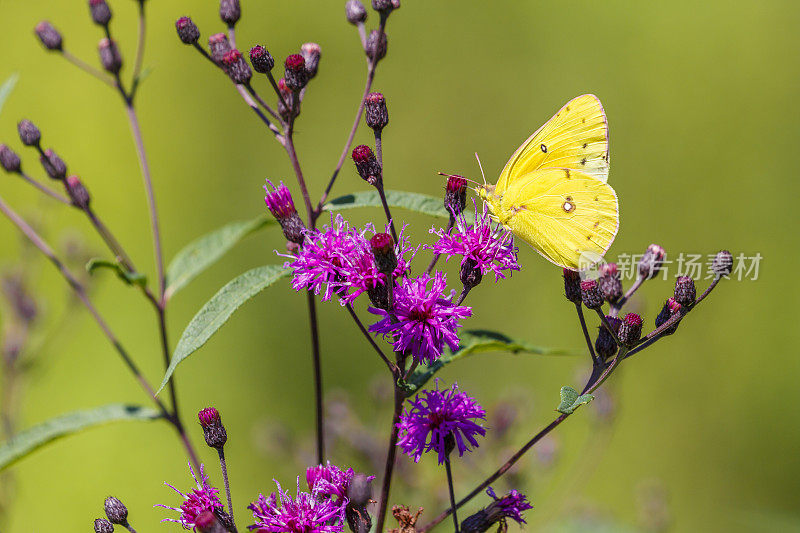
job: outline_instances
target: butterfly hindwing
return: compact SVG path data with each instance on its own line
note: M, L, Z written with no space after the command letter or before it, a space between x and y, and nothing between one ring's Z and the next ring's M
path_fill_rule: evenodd
M504 193L496 215L502 223L518 237L525 241L551 262L563 267L574 269L587 266L581 262L581 256L602 257L611 245L618 231L619 215L617 196L613 188L602 180L580 171L568 168L547 168L527 173L515 179Z
M520 177L540 168L567 168L577 170L604 182L608 180L609 164L608 127L605 112L598 98L590 93L575 98L566 104L546 123L530 137L523 144L511 157L501 173L496 186L496 194L501 195Z

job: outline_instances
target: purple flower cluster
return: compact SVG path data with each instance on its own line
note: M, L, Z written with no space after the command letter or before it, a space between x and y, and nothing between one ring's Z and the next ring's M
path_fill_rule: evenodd
M511 490L508 494L501 498L497 497L493 489L489 487L486 492L496 501L491 506L492 512L502 515L502 518L511 518L521 524L526 523L521 513L526 510L532 509L532 505L528 501L525 495L516 490Z
M443 463L449 454L448 439L452 439L450 445L458 449L459 457L472 446L477 448L478 444L475 436L485 436L485 429L475 421L485 419L486 412L476 401L465 393L460 391L456 383L450 388L440 391L437 379L435 389L423 391L410 401L411 407L402 413L398 426L400 435L397 445L417 463L424 452L437 451L439 464Z
M200 465L199 480L190 463L189 468L190 472L196 484L196 488L185 494L170 484L164 483L177 492L184 500L180 507L172 507L164 505L156 505L160 507L181 513L178 519L166 518L161 521L166 521L179 523L186 529L195 529L198 516L205 512L209 512L214 513L216 509L223 510L223 505L218 496L219 490L211 486L208 482L208 476L205 475L202 464Z
M314 467L309 467L306 472L306 479L309 491L319 497L325 497L333 499L335 503L342 505L346 505L347 501L347 492L355 474L354 470L350 468L343 470L328 461L326 465L318 465ZM374 476L370 476L369 479L374 479Z
M345 506L331 498L321 497L316 492L301 492L300 487L300 478L298 477L296 494L294 498L276 482L277 492L271 493L269 497L259 495L258 500L247 507L252 511L255 523L247 528L260 532L281 533L339 533L343 531L345 518Z
M407 278L394 289L394 306L391 314L386 310L369 307L369 311L384 317L368 329L373 332L388 336L394 336L394 351L411 353L417 362L429 364L438 359L446 344L453 350L457 349L459 342L457 331L460 326L459 321L471 315L471 308L454 304L452 300L455 295L454 291L446 296L446 276L437 271L432 279L427 273L415 278Z
M468 261L480 269L483 276L490 271L494 272L496 281L505 278L504 271L510 272L521 269L517 262L517 249L514 245L512 236L499 225L493 227L486 206L480 216L476 205L474 213L474 223L470 226L466 221L463 211L456 219L456 227L447 231L442 229L431 229L430 233L437 235L440 239L435 244L426 247L437 254L446 255L448 260L452 256L457 255L462 257L462 265Z

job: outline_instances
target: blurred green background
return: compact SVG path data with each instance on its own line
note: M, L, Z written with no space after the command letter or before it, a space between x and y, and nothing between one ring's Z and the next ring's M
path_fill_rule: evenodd
M438 195L442 188L437 170L480 176L472 154L478 150L488 175L495 176L516 146L571 97L590 91L601 97L609 118L613 162L610 181L621 199L621 229L610 254L639 253L653 241L671 253L711 254L722 248L764 256L757 281L727 281L674 335L631 361L612 380L614 423L599 427L595 405L568 421L547 444L554 456L531 454L517 473L536 510L529 512L529 530L585 531L602 524L612 531L658 527L660 515L670 531L800 531L800 437L798 328L791 310L800 293L784 269L798 264L798 182L793 157L800 142L798 36L800 5L796 2L593 2L407 2L389 20L389 54L379 68L375 89L386 93L392 121L384 134L387 187ZM240 100L227 80L175 37L174 19L191 14L205 38L221 29L215 1L148 1L147 77L138 102L162 219L167 258L196 237L232 220L254 217L264 211L261 186L265 177L296 185L284 153ZM146 206L134 148L118 95L40 46L31 31L41 18L54 22L72 52L95 63L100 30L91 24L85 1L6 0L0 3L0 80L17 71L21 77L0 118L0 140L21 151L14 126L21 117L33 120L43 131L44 145L55 148L91 190L95 207L147 272L154 273ZM213 404L221 410L230 436L228 456L240 524L245 524L244 504L272 487L273 476L290 487L299 467L287 458L309 458L313 415L305 300L283 281L249 303L177 373L182 409L198 446L203 440L192 419L198 409ZM62 440L15 465L16 495L5 519L6 531L89 531L106 495L115 494L127 503L138 531L177 529L157 522L169 512L151 506L179 501L163 481L189 488L185 458L171 429L162 423L119 423ZM364 82L364 63L356 32L343 18L343 2L245 0L237 37L242 48L265 43L279 61L308 40L322 44L321 71L310 87L298 125L298 150L313 194L318 197L341 151ZM64 311L67 289L52 268L39 261L27 268L42 312L43 346L24 357L32 362L20 400L22 428L72 410L116 402L146 402L88 315ZM506 449L455 471L461 494L492 471L511 450L552 419L560 386L577 383L586 359L499 355L467 359L441 373L490 407L514 390L521 415ZM585 351L572 307L563 299L560 272L526 247L519 253L523 271L499 285L487 281L470 297L476 314L466 326L496 329L541 345ZM336 302L321 305L325 388L349 391L352 411L385 429L389 411L375 410L371 387L382 368ZM103 313L154 382L162 376L154 318L141 296L104 274L92 293ZM169 322L173 345L196 310L226 281L254 266L278 262L283 237L273 228L252 237L173 299ZM103 248L79 214L42 199L16 178L6 177L0 192L63 250L65 236L81 234L96 256ZM400 488L391 501L426 507L423 521L442 509L442 475L427 458L407 474L438 486L439 494ZM136 35L135 1L113 0L113 29L130 66ZM672 286L672 280L648 282L635 302L650 324ZM20 260L20 238L10 223L0 221L0 261L10 269ZM333 196L365 188L347 161ZM425 242L433 220L408 214L411 236ZM23 163L36 176L43 175L30 150L24 150ZM382 219L377 211L352 214L356 223ZM203 459L213 466L216 454L203 446ZM361 130L356 142L371 142L367 131Z

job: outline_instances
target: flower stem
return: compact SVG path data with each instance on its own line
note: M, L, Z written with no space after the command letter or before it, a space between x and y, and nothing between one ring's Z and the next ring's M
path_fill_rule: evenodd
M116 85L113 78L105 73L95 68L72 54L66 50L62 50L62 56L75 66L104 83L115 89Z
M382 532L386 516L393 472L396 456L396 452L399 429L398 425L402 408L404 396L402 391L395 384L394 388L395 402L386 461L384 469L381 492L377 526L375 532Z
M223 449L221 446L218 451L221 469L227 497L229 514L232 522L234 521L233 509L232 502L231 493L226 462Z
M589 333L587 327L584 315L582 309L582 304L579 302L575 302L576 311L578 316L585 339L594 365L598 364L599 360L595 353L592 341Z
M145 0L139 0L138 36L136 56L131 88L130 95L131 100L133 100L139 86L143 62L145 45L146 29L145 4Z
M65 197L46 186L42 184L35 180L23 171L20 171L19 175L27 182L32 185L40 191L45 194L58 201L67 205L72 205L71 200Z
M459 533L459 524L457 516L454 489L451 468L451 464L449 456L445 460L445 467L448 485L451 508L453 510L452 515L454 523L454 529L455 533Z
M345 306L351 316L361 332L385 363L394 376L398 371L398 367L388 359L372 337L355 312L351 304L347 303Z
M638 276L634 283L624 295L621 299L611 306L610 313L611 316L616 317L621 309L639 288L641 287L645 280L643 276Z
M316 419L316 437L317 459L318 464L324 464L324 444L323 393L320 351L318 325L315 297L311 292L307 293L312 350L312 358L314 377L315 403Z
M433 257L430 263L424 272L428 274L433 270L441 255L442 254L437 253ZM454 226L455 219L451 216L448 225L447 229L445 233L449 234Z

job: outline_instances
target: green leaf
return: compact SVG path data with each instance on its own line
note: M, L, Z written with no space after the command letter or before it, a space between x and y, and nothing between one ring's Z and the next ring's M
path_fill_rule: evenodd
M161 416L158 411L140 406L119 404L111 404L97 408L73 412L56 417L18 433L8 441L0 445L0 470L4 469L41 447L58 439L89 428L110 422L128 420L155 420Z
M449 219L449 214L444 207L442 198L416 193L402 191L386 190L387 203L391 207L402 208L441 218ZM363 207L382 207L381 200L376 190L358 192L336 198L325 204L324 210L332 212Z
M16 84L18 80L19 76L17 73L13 73L12 75L8 77L4 83L0 87L0 112L4 105L6 100L12 91Z
M173 354L170 364L159 388L157 394L161 392L180 363L205 344L239 307L251 298L280 279L287 276L290 272L281 266L271 265L256 268L246 272L229 282L216 293L198 312L192 319L184 331Z
M561 401L556 410L563 414L572 414L576 409L582 405L587 404L594 399L594 396L590 394L579 395L578 391L573 388L568 386L561 387L560 395Z
M472 354L488 352L509 352L514 354L523 353L539 355L571 355L568 351L537 346L524 341L514 340L507 336L497 332L485 330L466 330L459 333L459 348L454 352L447 350L432 364L425 367L417 368L408 379L407 395L412 394L425 385L433 375L446 365L452 362Z
M87 271L93 275L97 269L111 269L122 281L131 286L135 285L143 287L146 286L147 280L146 275L139 273L132 273L130 272L117 262L95 258L89 260L86 266Z
M166 297L169 298L227 253L230 249L247 236L276 221L265 216L260 216L251 220L233 222L222 227L195 240L185 247L176 255L168 266L166 275L167 281Z

